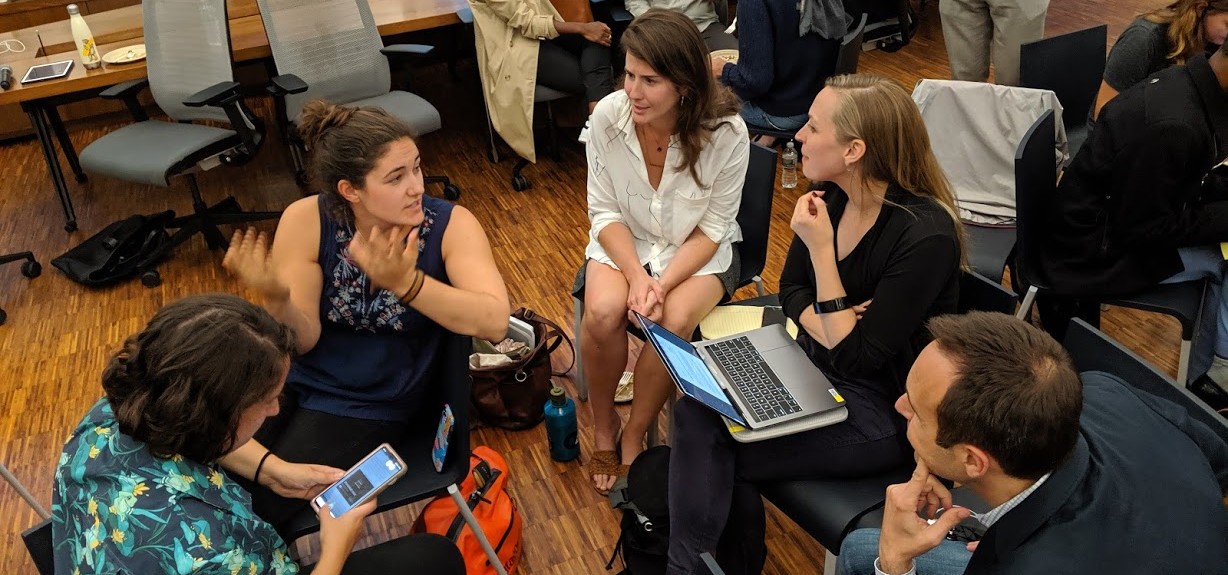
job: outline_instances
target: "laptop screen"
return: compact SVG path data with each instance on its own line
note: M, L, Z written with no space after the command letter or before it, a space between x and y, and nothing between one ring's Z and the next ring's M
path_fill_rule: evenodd
M692 344L641 315L635 314L649 340L658 352L671 375L684 393L723 415L743 425L747 424L730 402L726 393L719 384Z

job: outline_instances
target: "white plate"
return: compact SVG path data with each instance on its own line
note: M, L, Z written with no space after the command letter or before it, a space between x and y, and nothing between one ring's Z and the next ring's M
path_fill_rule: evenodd
M144 44L138 44L119 48L111 51L102 56L102 60L109 64L126 64L140 61L146 59L146 48Z
M711 56L724 59L729 62L736 64L738 61L739 55L739 51L734 49L725 49L721 50L712 51Z

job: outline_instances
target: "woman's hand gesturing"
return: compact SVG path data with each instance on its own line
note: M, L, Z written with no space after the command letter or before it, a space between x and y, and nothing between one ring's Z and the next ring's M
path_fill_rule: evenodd
M419 232L417 226L406 234L406 228L402 226L395 226L386 230L378 227L373 227L367 232L357 231L349 244L349 253L352 260L368 277L373 287L389 290L399 297L406 293L411 287L419 253Z
M222 264L224 269L236 277L242 285L257 292L268 301L283 301L289 298L290 290L281 281L272 262L271 252L268 248L268 238L265 232L258 232L253 228L249 228L245 231L236 230L231 240Z

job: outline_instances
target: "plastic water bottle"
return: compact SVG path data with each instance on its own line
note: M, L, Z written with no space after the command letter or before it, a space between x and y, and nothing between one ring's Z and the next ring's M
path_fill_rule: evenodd
M783 153L781 163L782 167L781 182L784 189L792 189L796 187L797 183L797 175L796 171L797 161L797 153L794 147L794 142L789 140Z
M562 462L574 460L579 456L578 434L575 403L565 393L563 387L553 386L550 392L550 399L546 402L544 407L546 428L552 459Z
M77 54L81 59L83 66L88 69L94 69L100 67L102 63L94 39L86 22L80 13L76 4L68 4L67 9L70 19L70 26L77 49Z

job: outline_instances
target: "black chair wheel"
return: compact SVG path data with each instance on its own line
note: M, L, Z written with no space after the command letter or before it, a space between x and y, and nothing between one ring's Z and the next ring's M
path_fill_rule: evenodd
M4 324L7 320L7 312L6 312L2 309L0 309L0 326L4 325Z
M67 223L64 227L65 231L70 233L77 231L78 227L75 221Z
M893 53L898 51L903 48L905 42L892 38L894 39L888 39L877 41L877 47L880 51L888 53Z
M36 261L31 260L23 263L21 267L21 272L24 277L32 279L41 276L42 269L41 265Z
M512 179L512 186L515 191L520 192L526 191L531 185L527 178L522 175L515 175Z
M85 183L88 179L86 174L82 173L83 174L75 174L75 178L78 183Z
M444 195L446 199L453 201L460 199L461 193L459 187L454 184L450 183L444 186Z
M154 270L149 270L141 274L140 281L144 287L151 288L161 285L162 281L159 271Z

